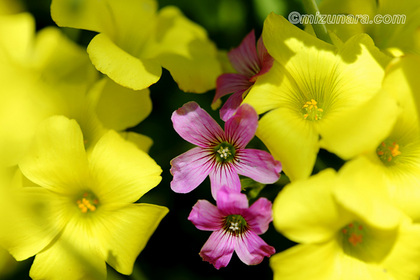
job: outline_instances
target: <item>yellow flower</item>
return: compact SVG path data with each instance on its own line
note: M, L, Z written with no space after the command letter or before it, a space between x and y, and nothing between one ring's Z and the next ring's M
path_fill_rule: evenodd
M51 8L52 17L59 26L64 26L95 31L100 33L93 38L88 47L89 56L97 69L119 84L137 90L144 89L157 82L161 75L162 67L167 69L182 90L200 93L214 88L217 76L221 74L220 64L217 60L217 51L212 42L208 39L206 31L201 27L187 19L176 7L169 6L157 11L157 3L153 0L101 1L87 0L83 1L63 0L53 0Z
M418 98L420 91L419 79L415 73L420 65L420 58L415 55L409 55L394 60L387 69L383 84L383 89L394 95L398 101L401 107L401 111L392 130L381 142L377 147L366 154L370 159L373 165L378 166L382 172L381 176L385 177L392 196L397 205L416 222L420 221L420 208L418 202L420 198L420 131L419 120L415 101L415 97Z
M362 157L346 163L338 173L331 169L325 170L307 179L292 182L280 192L273 205L273 222L276 229L290 239L300 244L271 257L270 263L274 273L274 279L291 280L309 279L324 280L370 279L374 280L393 279L418 279L420 275L418 260L420 256L420 225L414 224L393 205L385 184L378 168L368 168L368 161Z
M25 158L19 166L26 178L30 180L28 185L19 189L24 202L29 200L39 214L38 220L29 215L10 223L0 235L0 242L18 261L36 255L29 275L34 279L76 279L105 278L106 272L105 261L120 273L130 274L135 260L168 210L164 207L142 203L133 203L161 181L161 169L146 153L138 149L131 143L124 140L115 132L110 130L100 139L90 152L86 153L80 128L76 122L61 116L54 116L41 123L35 136L33 145ZM1 214L0 218L7 221L7 217ZM3 208L1 213L8 213Z
M384 74L384 67L390 59L373 46L371 39L365 35L355 36L338 48L314 37L292 25L281 16L270 14L264 24L263 39L269 53L274 57L275 61L270 71L258 79L244 101L254 107L259 114L264 114L260 120L257 135L264 143L276 159L282 162L285 174L292 180L308 177L311 173L319 148L323 148L345 159L349 159L373 148L387 135L395 120L398 107L396 102L387 92L379 92Z

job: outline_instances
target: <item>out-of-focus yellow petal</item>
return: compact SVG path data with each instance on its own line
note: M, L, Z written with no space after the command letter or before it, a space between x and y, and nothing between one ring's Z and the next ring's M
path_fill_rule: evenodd
M2 154L0 161L0 165L12 166L17 164L24 155L39 123L39 122L57 112L56 104L52 99L53 93L51 89L39 83L37 75L26 70L11 63L4 63L0 69L0 83L2 87L0 94L1 101L0 106L0 154Z
M40 124L28 153L19 165L24 175L37 184L58 193L74 195L84 188L88 175L88 166L86 152L85 152L83 135L77 122L62 116L53 116Z
M389 82L387 85L392 88L389 90L395 90L397 89L403 93L411 95L414 99L415 105L417 112L419 122L420 120L420 81L416 73L420 66L420 56L416 55L407 55L394 61L395 63L390 66L390 72L396 72L395 77L389 78ZM403 108L410 110L410 107L404 106L408 108Z
M378 47L382 49L393 48L397 48L401 50L405 53L414 53L420 56L420 50L415 43L415 34L420 25L420 4L418 1L408 0L397 2L398 1L383 0L378 3L377 13L378 17L382 20L382 24L373 24L372 27L374 28L372 36L374 39Z
M93 38L88 47L89 56L92 62L99 71L107 75L117 83L123 86L136 90L142 90L157 82L160 78L162 69L160 65L156 60L146 59L140 59L131 55L119 47L105 34L98 34Z
M120 134L124 139L133 143L140 149L148 153L150 149L153 144L153 140L149 137L135 132L130 131L126 131L124 132L120 132Z
M340 249L334 241L318 244L305 244L297 245L293 247L275 255L270 258L270 267L272 268L274 275L274 280L301 280L305 279L322 280L333 280L334 264L334 258L340 253Z
M1 15L6 14L14 14L25 11L21 1L19 0L3 0L1 1L0 2L0 13Z
M176 7L171 6L163 8L159 13L157 20L158 20L153 43L148 48L152 54L148 55L156 58L164 68L168 69L181 90L189 92L202 93L215 88L216 79L221 73L221 67L217 57L218 54L215 45L208 39L207 32L200 26L187 19Z
M347 208L351 212L356 213L368 223L374 227L382 229L389 229L396 228L401 221L402 217L402 213L398 210L392 202L391 198L380 169L364 157L360 157L347 163L340 169L339 176L340 184L334 188L334 195L340 204Z
M19 261L24 260L36 254L47 246L57 235L63 229L65 224L68 220L68 217L60 216L61 211L55 207L59 206L52 193L42 188L34 186L22 189L22 185L16 186L12 186L12 180L2 177L0 189L0 221L1 225L0 234L0 246L6 249ZM18 169L15 176L21 176L20 172Z
M420 244L418 241L420 237L420 224L413 224L409 221L406 221L400 225L400 231L395 245L392 250L388 256L383 262L382 264L384 268L395 276L394 280L395 279L417 279L420 274L420 268L418 264L418 260L420 256Z
M65 36L58 28L52 27L48 27L38 31L34 44L31 57L27 62L32 69L42 73L42 81L56 86L65 85L73 88L68 91L73 91L71 95L83 94L92 84L97 78L97 72L90 61L85 49L79 46Z
M353 216L340 208L334 200L332 195L332 191L337 185L336 173L331 169L327 169L318 174L313 176L308 179L296 181L285 187L279 194L275 200L273 206L273 222L277 230L293 241L300 243L319 243L334 239L336 234L343 226L352 221Z
M99 119L106 128L113 129L117 131L121 131L135 126L147 117L150 113L152 109L152 103L149 95L150 92L148 88L139 91L135 91L121 86L117 84L108 78L104 78L99 82L100 84L95 89L97 90L96 97L95 111Z
M14 60L19 62L23 64L28 57L31 45L34 39L35 22L33 17L27 13L20 13L22 14L10 15L4 15L0 16L0 60L3 52Z

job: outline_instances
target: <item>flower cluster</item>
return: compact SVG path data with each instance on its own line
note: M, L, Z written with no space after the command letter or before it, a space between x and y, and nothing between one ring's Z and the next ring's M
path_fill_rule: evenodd
M0 14L0 59L1 63L0 130L0 249L8 251L18 262L34 256L29 276L34 279L105 279L107 272L106 263L121 274L131 274L135 260L168 211L167 207L138 202L141 197L161 182L161 168L148 154L153 139L128 129L135 126L148 116L152 109L149 86L158 81L163 67L169 70L181 89L199 93L213 88L215 79L220 73L220 64L216 57L216 49L203 28L189 20L175 7L168 6L159 11L155 0L127 1L91 1L53 0L50 13L58 26L79 29L87 29L98 33L86 48L69 39L60 28L49 26L36 32L34 17L25 11ZM148 27L138 31L136 24Z
M211 192L217 203L217 208L206 200L198 200L188 218L198 229L214 231L201 250L200 255L204 260L213 264L217 269L227 266L235 250L239 258L248 265L261 263L264 256L271 256L276 250L264 242L258 235L262 234L267 231L269 223L272 221L271 202L265 198L259 198L249 209L247 196L241 192L242 188L239 175L247 176L261 183L268 184L274 183L280 178L281 164L277 161L266 151L244 148L254 136L258 123L258 117L254 109L246 104L239 107L234 115L226 121L224 132L214 119L195 102L189 102L172 114L172 120L174 128L181 137L197 146L175 158L171 161L173 178L171 185L172 190L179 193L186 193L193 190L209 175L211 184Z
M210 232L198 255L218 270L228 266L234 254L246 265L257 265L267 259L276 280L345 280L349 279L388 280L418 280L420 275L420 80L417 73L420 67L420 2L416 0L343 0L301 1L308 14L347 17L354 15L404 15L405 22L377 24L354 20L298 27L274 12L265 14L261 37L256 29L249 32L238 46L228 51L218 50L205 29L184 15L178 7L169 4L159 9L157 0L51 0L50 12L54 25L40 29L34 16L19 6L20 0L0 1L0 208L0 279L11 257L19 262L32 258L29 276L33 279L106 279L109 270L128 275L133 273L137 259L170 209L144 196L162 182L162 167L149 154L153 141L139 125L151 114L153 86L166 74L184 92L213 94L206 106L218 111L221 121L215 119L195 101L169 104L173 130L192 147L179 155L165 158L170 174L166 189L174 199L208 185L209 200L199 199L185 218L189 227ZM289 241L287 249L274 247L267 236L272 221L274 235ZM256 7L265 6L267 1L252 1Z
M265 19L262 37L267 51L274 59L271 69L256 80L244 99L243 104L251 104L261 116L257 134L275 158L282 162L284 171L291 181L279 193L273 204L273 221L275 228L285 236L298 244L273 256L270 260L275 279L418 279L420 275L420 226L419 221L420 139L418 102L420 94L418 80L413 74L420 65L415 45L406 48L401 44L419 36L415 33L387 33L387 45L380 26L375 26L373 38L357 29L343 31L344 26L329 26L329 42L318 39L310 26L304 31L291 24L282 16L272 13ZM338 1L324 1L325 13L356 13L356 6L347 1L347 7ZM405 1L394 13L403 10L409 15L412 8L419 12L419 6L412 1ZM390 1L368 1L379 10L392 13ZM339 166L330 166L323 162L323 153L342 161ZM420 23L417 18L409 17L410 22L418 27Z

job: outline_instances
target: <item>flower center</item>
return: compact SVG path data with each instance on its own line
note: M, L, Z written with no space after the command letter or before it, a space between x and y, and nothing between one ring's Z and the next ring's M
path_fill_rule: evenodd
M366 235L366 230L364 226L360 223L355 221L342 228L339 234L339 238L341 241L342 247L344 252L350 256L359 257L362 253L364 246L365 239Z
M323 114L323 109L318 107L317 103L318 102L313 99L310 100L312 101L308 101L303 105L302 109L303 117L305 120L310 120L312 121L321 119Z
M236 152L235 148L231 144L224 142L216 146L215 149L214 149L217 162L225 163L226 162L232 162L235 156Z
M99 204L99 200L97 198L94 194L88 192L84 192L81 198L76 201L76 203L78 207L82 213L86 213L90 211L93 212L96 210Z
M225 231L230 233L236 236L241 234L245 232L248 228L248 225L244 218L240 215L229 215L224 219L224 223L223 228Z
M400 155L401 155L401 151L399 149L399 145L394 141L386 140L379 145L376 151L378 156L383 163L387 165L393 163L393 159Z

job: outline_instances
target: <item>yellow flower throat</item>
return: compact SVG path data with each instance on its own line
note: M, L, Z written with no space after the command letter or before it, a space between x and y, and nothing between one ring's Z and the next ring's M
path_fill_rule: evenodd
M82 213L86 213L90 211L93 212L96 210L99 203L99 201L94 195L87 192L85 192L84 194L83 192L82 198L77 200L76 203L78 207Z
M399 150L400 146L395 141L385 140L385 141L381 143L378 147L376 151L378 156L383 163L387 164L392 163L393 159L400 155L401 155L401 151Z
M302 109L303 113L303 118L306 120L312 120L312 121L321 119L323 114L323 109L318 107L318 102L313 99L310 100L312 101L308 101L303 105Z

